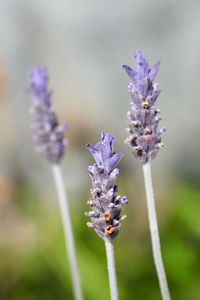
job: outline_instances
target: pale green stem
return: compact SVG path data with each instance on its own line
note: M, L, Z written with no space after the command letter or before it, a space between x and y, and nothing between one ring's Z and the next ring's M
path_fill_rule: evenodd
M150 229L152 245L153 253L154 260L158 277L161 292L163 300L171 300L170 295L168 287L167 280L164 267L162 258L161 251L159 236L157 220L156 213L154 197L152 181L151 172L151 167L150 163L148 163L143 165L143 169L145 185L146 194L147 202L148 213Z
M105 243L107 259L107 266L109 278L110 292L111 300L119 300L118 295L117 280L115 266L114 251L114 247L112 242L107 239L105 239Z
M72 227L69 208L68 201L66 193L62 174L60 166L56 164L52 165L52 170L55 181L58 197L60 210L62 221L64 233L66 249L68 253L69 260L71 272L73 289L75 298L77 300L83 300L82 292L81 288L78 268L76 254L75 250L75 246Z

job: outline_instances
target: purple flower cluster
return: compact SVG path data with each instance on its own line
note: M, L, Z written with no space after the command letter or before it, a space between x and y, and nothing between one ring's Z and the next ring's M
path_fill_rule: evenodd
M30 110L33 116L33 120L30 127L33 133L33 139L36 145L36 150L53 163L58 163L63 155L65 146L67 145L67 141L64 137L64 133L66 129L66 124L59 124L53 107L51 103L51 92L47 91L48 76L47 71L43 68L38 65L36 65L33 70L29 75L30 81L29 95L30 95L32 106Z
M93 188L91 189L91 193L92 197L88 200L88 204L91 205L92 211L85 213L86 216L90 216L92 220L92 223L87 223L88 227L93 227L96 232L101 238L106 239L113 240L118 233L121 225L121 221L127 217L125 216L120 217L121 208L123 204L128 203L128 200L126 196L121 198L118 194L118 187L115 183L119 170L115 167L123 155L123 151L117 154L114 153L113 146L114 139L111 133L106 134L102 133L101 141L97 143L94 148L92 145L88 144L87 147L91 152L96 162L93 166L89 166L88 169L90 176L91 176Z
M128 89L134 102L130 102L130 110L127 114L128 122L128 127L126 130L131 134L125 141L126 144L128 144L134 155L144 164L150 162L154 159L159 149L165 145L161 141L161 133L165 131L165 126L158 131L158 124L161 119L158 115L160 111L153 106L155 102L160 93L160 91L158 87L158 83L153 83L155 77L159 68L160 62L158 62L151 67L149 67L147 60L143 56L142 52L139 49L135 54L136 63L135 70L131 69L128 65L122 65L133 82L128 84Z

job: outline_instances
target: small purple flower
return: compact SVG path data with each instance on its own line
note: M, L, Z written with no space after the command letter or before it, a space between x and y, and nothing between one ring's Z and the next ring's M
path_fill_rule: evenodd
M94 148L92 145L88 144L87 147L91 152L96 162L93 166L89 166L88 169L90 176L91 176L93 188L91 189L91 193L92 197L88 200L88 204L91 205L92 211L85 213L86 216L90 216L92 220L92 223L87 223L88 227L93 227L98 235L103 239L107 238L113 240L118 233L121 225L121 221L127 217L125 216L120 217L121 208L123 204L128 203L128 200L125 196L121 198L118 194L118 187L115 183L119 170L115 167L123 155L123 152L117 153L119 154L114 153L113 145L114 139L111 133L106 134L102 133L101 141L97 143Z
M161 141L161 133L165 131L165 127L159 130L158 129L158 124L161 119L162 118L157 116L160 111L153 106L155 102L160 93L160 91L158 87L158 83L153 83L155 77L158 71L159 66L160 62L155 63L152 67L149 67L147 60L143 56L142 52L138 49L135 53L136 65L135 70L131 69L128 65L123 65L123 67L133 82L134 83L128 83L128 89L131 95L133 100L130 104L131 109L127 112L128 123L128 127L126 130L131 134L125 141L126 144L128 144L134 155L144 164L150 162L156 155L159 149L165 145Z
M48 75L46 69L42 68L37 64L29 75L30 83L29 93L31 100L32 105L31 112L33 116L33 120L30 128L33 133L33 139L36 145L37 151L47 158L50 162L54 163L58 163L62 157L64 153L64 149L67 144L67 141L64 137L64 133L66 129L66 124L59 124L53 107L51 103L51 92L47 91Z

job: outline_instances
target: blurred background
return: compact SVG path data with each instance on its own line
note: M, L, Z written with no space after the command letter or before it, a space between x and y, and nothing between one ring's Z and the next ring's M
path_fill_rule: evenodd
M62 167L69 196L81 275L85 299L109 299L109 290L106 266L104 243L94 232L85 226L88 220L84 214L91 184L86 167L94 161L84 146L89 142L94 144L99 140L101 131L112 132L116 139L115 151L124 151L125 155L119 166L120 170L118 181L120 194L128 196L129 204L122 211L129 216L115 242L116 262L120 299L142 299L157 300L161 299L155 270L153 262L141 166L132 156L128 148L122 143L127 136L124 130L126 126L126 115L129 105L130 97L126 87L129 80L121 66L123 64L134 65L134 49L142 49L151 64L161 59L161 65L157 78L162 92L157 101L157 107L161 109L162 117L161 126L167 126L167 131L163 136L164 148L153 163L153 176L162 248L172 298L178 300L200 300L200 153L199 130L200 91L199 87L200 67L200 4L198 0L167 1L153 0L95 1L89 0L81 1L63 0L57 1L37 0L33 1L21 0L1 0L0 5L0 300L73 299L67 258L65 254L63 235L56 194L49 164L35 153L29 127L30 117L29 112L30 102L27 95L28 82L27 75L36 62L48 68L50 80L49 86L53 91L53 102L60 120L68 123L67 137L69 141Z

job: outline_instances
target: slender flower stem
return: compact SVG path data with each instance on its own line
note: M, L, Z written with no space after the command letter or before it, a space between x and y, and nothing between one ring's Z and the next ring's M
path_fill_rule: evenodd
M117 282L115 266L114 253L114 247L112 242L107 239L105 239L105 243L107 259L107 266L109 278L110 290L111 300L118 300L118 293Z
M52 170L55 181L57 191L58 195L60 210L63 225L65 240L66 247L68 254L71 271L73 288L75 297L76 300L83 300L82 292L80 284L79 274L76 255L75 248L73 233L70 215L67 197L65 190L65 188L60 166L56 164L52 165Z
M152 181L151 172L151 167L150 163L148 163L143 165L143 169L145 185L147 202L148 213L150 228L152 244L153 251L153 255L156 268L160 287L163 300L169 300L171 299L168 287L166 276L162 259L160 243L159 236L157 220L156 213L154 197Z

